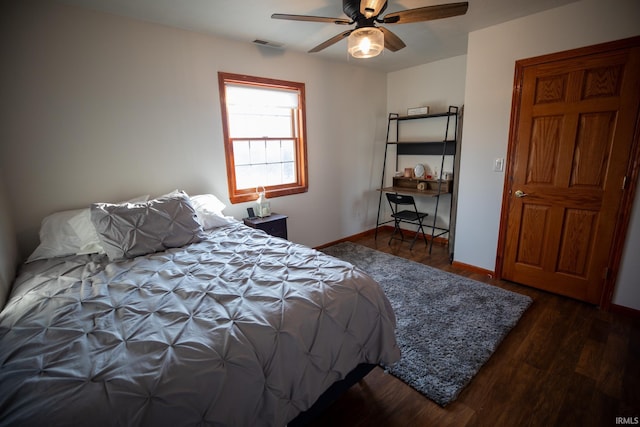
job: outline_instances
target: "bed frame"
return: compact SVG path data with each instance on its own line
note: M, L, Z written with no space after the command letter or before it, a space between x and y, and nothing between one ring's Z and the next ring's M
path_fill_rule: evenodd
M340 396L347 390L360 381L378 365L373 364L359 364L343 379L336 382L325 391L309 409L301 413L286 426L291 427L299 427L307 425L311 421L316 418Z

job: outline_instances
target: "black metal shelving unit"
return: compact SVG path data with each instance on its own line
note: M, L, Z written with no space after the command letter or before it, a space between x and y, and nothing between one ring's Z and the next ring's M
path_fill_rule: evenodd
M434 239L451 232L451 216L453 209L453 192L442 192L444 160L446 156L453 156L454 170L454 180L457 179L456 163L455 159L458 143L459 106L449 106L448 111L442 113L401 116L396 113L389 113L380 191L377 218L376 223L375 236L377 240L378 228L383 225L394 221L392 220L381 220L380 216L382 209L382 201L384 192L404 193L426 197L435 197L435 208L433 214L433 222L423 225L432 231L429 247L429 254L431 252ZM398 168L398 155L441 155L437 191L423 194L417 191L409 191L396 187L385 187L385 177L390 146L395 146L395 172ZM405 121L436 119L439 118L446 121L444 139L435 141L400 141L400 124ZM450 205L449 226L445 228L436 225L438 211L442 197L448 194L450 198ZM395 132L391 131L395 124ZM450 129L453 120L453 130Z

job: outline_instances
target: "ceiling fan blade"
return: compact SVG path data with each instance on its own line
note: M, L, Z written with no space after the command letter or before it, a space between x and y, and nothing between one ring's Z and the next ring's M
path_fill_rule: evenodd
M378 27L384 34L384 40L385 48L389 49L390 51L395 52L405 47L405 43L394 33L387 29L383 27Z
M363 16L368 19L372 17L376 17L386 9L387 0L360 0L360 11Z
M349 36L353 30L349 30L335 36L330 39L329 39L310 50L309 49L309 53L313 53L318 52L328 47Z
M383 18L382 22L387 23L400 23L400 24L426 21L439 19L462 15L466 14L468 7L468 2L459 2L425 7L405 10L388 14Z
M314 16L304 15L299 15L285 14L275 13L271 15L271 19L277 19L297 21L317 22L328 23L333 23L341 25L349 25L353 23L353 22L347 19L341 18L335 18Z

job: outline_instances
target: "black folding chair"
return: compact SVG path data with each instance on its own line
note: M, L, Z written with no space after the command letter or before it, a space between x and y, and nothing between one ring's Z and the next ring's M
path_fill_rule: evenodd
M391 236L388 244L390 245L393 239L404 241L404 235L400 226L401 223L406 223L413 224L418 226L410 247L410 251L413 247L420 232L421 233L426 245L428 245L425 233L423 227L423 219L429 215L418 211L418 210L413 197L408 195L402 195L394 193L386 193L387 198L392 212L391 216L394 218L394 230ZM412 206L414 210L402 209L406 206ZM401 238L395 237L396 233L400 234Z

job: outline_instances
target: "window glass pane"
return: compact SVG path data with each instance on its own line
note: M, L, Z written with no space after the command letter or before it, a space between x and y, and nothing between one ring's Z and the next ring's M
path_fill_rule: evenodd
M259 186L278 185L296 182L295 165L291 162L285 163L265 164L246 166L236 166L236 181L238 189L253 189Z
M294 140L262 140L248 141L244 140L234 141L234 152L236 168L236 186L240 189L254 188L260 185L278 185L290 183L295 183L297 179L294 148L295 144Z
M267 163L276 163L281 161L281 145L280 141L274 141L272 140L267 142L267 146L266 159Z
M267 185L269 184L265 184L267 173L267 165L263 164L258 164L260 165L240 166L236 167L236 185L238 189L254 189L258 186Z
M291 162L286 162L288 163L282 163L282 182L283 184L296 182L295 163Z
M295 160L295 149L294 140L283 140L281 146L281 161L286 162L291 162Z
M293 137L293 128L292 124L298 104L298 92L294 91L269 88L259 88L227 84L226 89L229 129L230 138L257 137Z
M282 183L282 167L280 163L273 164L268 164L267 166L266 185L277 185Z
M266 163L266 145L264 140L259 140L257 141L251 141L250 146L251 163L255 165L259 163Z
M249 141L234 141L233 144L234 160L236 165L246 165L250 164L250 158Z
M278 115L264 116L263 118L264 122L263 125L267 136L272 137L293 137L292 128L292 122L291 118L292 110L287 110L285 115Z
M230 137L235 138L277 137L293 137L292 115L295 111L288 109L284 110L280 109L263 110L259 112L255 111L244 111L240 108L229 108L229 129Z
M251 166L235 166L236 184L237 188L242 189L250 188L253 184L252 176L251 171Z
M249 188L254 188L265 185L265 179L267 172L267 165L265 164L252 165L251 178L253 184Z
M226 90L227 106L240 105L251 105L294 108L298 108L298 91L282 89L252 87L244 85L226 84Z

